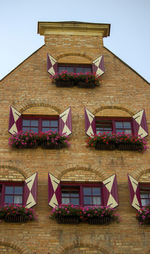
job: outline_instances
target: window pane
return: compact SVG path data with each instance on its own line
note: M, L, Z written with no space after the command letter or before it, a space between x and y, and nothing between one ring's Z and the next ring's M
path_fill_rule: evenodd
M69 204L70 203L70 199L68 198L62 198L62 204Z
M38 126L38 120L31 120L31 126Z
M21 204L22 202L22 196L14 196L14 204Z
M35 133L38 133L38 128L34 127L31 127L30 130L31 130Z
M13 196L6 196L5 194L5 201L4 202L8 204L12 204L13 202Z
M121 122L115 122L116 128L123 128L123 123Z
M89 187L84 187L83 190L84 195L91 195L91 188Z
M90 197L84 197L84 205L92 205L92 198Z
M25 126L29 126L30 124L30 120L27 120L23 119L22 125Z
M50 123L51 123L51 127L58 127L58 121L56 120L51 120Z
M129 128L130 130L131 126L131 122L124 122L124 128Z
M50 121L48 120L43 120L42 122L42 126L45 127L49 127L50 125Z
M116 129L116 133L122 133L126 131L123 129Z
M132 130L124 130L124 133L127 134L132 134Z
M100 205L101 203L101 198L99 197L93 197L93 205Z
M19 186L16 186L14 189L14 193L17 194L22 194L23 192L23 187Z
M147 199L141 199L142 206L146 206L150 205L150 201Z
M77 198L71 198L71 202L70 203L74 205L79 205L79 199Z
M101 189L97 187L94 187L93 190L93 195L99 195L99 197L101 193Z
M54 131L58 132L58 128L50 128L54 133Z
M30 127L23 127L22 130L25 131L29 131L30 129Z
M42 132L46 132L50 130L50 128L42 128Z
M6 186L5 189L5 194L13 194L13 187L11 186Z

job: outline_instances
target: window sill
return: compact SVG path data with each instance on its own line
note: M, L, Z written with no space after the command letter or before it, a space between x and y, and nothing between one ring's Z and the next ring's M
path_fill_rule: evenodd
M88 82L88 83L80 81L78 82L74 81L70 81L66 80L67 81L61 80L57 81L55 83L57 87L72 87L76 86L80 88L94 88L100 84L96 84L92 82Z

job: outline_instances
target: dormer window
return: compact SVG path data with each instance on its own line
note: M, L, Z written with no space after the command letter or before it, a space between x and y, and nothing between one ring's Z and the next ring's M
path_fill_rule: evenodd
M60 73L64 71L67 71L69 73L88 73L86 72L92 73L92 65L86 65L85 63L85 65L65 64L58 64L58 73Z

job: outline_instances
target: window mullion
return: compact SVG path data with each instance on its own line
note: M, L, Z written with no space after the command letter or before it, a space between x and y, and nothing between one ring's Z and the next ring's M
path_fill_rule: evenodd
M115 133L116 133L116 131L115 120L112 120L112 132Z
M38 133L42 132L42 118L39 118L38 121Z
M83 206L83 187L84 186L80 185L80 196L79 194L80 201L80 205Z

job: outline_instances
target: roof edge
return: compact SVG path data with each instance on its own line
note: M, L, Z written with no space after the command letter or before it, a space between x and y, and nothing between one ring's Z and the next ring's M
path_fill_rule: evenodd
M110 50L108 49L109 48L103 47L107 50L119 60L124 64L130 69L137 75L141 78L149 85L150 85L150 83L142 76L130 66L120 58L116 55Z
M1 81L2 81L14 71L22 64L27 60L39 50L43 47L45 46L45 44L43 45L39 48L26 58L14 68L1 79L0 80Z

